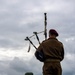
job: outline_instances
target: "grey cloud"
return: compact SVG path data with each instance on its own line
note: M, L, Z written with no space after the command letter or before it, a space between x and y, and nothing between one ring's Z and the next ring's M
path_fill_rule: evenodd
M23 75L27 72L33 72L34 74L35 75L40 75L38 74L42 75L42 66L43 64L38 61L33 57L31 60L27 61L20 59L17 57L16 56L13 60L9 61L1 61L0 64L1 68L0 69L0 74L6 75L4 74L9 75L14 75L12 74L17 75ZM75 74L74 69L75 69L74 64L74 62L70 62L69 60L64 60L66 61L62 63L65 65L62 65L63 69L63 75L70 74L74 75ZM34 59L34 60L33 61L33 59ZM65 67L65 68L64 69L64 67Z
M75 38L75 9L74 0L56 0L58 1L52 0L47 0L49 1L41 0L36 1L34 0L15 0L11 1L9 0L3 1L5 0L0 0L0 31L0 47L7 48L14 48L25 47L25 44L27 44L24 40L25 37L33 34L33 31L38 31L38 32L43 30L44 20L43 14L46 10L48 14L47 15L48 21L47 19L48 25L47 24L48 31L51 28L55 28L59 33L60 36L58 37L64 44L65 50L65 54L69 53L73 56L75 52L75 48L74 44ZM21 59L17 58L13 58L15 59L11 61L4 61L0 62L0 67L1 65L0 72L1 74L14 75L21 75L25 73L25 71L31 71L35 73L35 75L40 75L39 73L43 72L38 70L41 68L41 63L37 63L37 61L32 59L30 60L32 61L25 61ZM73 69L75 69L73 66L74 66L74 61L68 60L67 60L68 58L67 57L64 61L63 66L65 65L67 67L63 67L64 71L63 75L69 74L74 75L75 73ZM51 9L51 5L55 6ZM42 37L42 34L40 34L40 37ZM67 68L72 67L69 69ZM48 8L47 10L45 9ZM32 40L35 42L33 39ZM6 64L9 63L8 65ZM34 67L33 69L31 68ZM35 65L37 66L34 66Z
M2 7L5 8L5 12L2 13L2 12L0 16L1 16L1 19L0 19L1 22L0 22L1 25L0 26L1 29L0 30L1 37L5 37L5 39L3 39L3 40L8 41L8 44L11 43L11 45L14 45L15 46L16 45L17 47L21 45L22 46L21 44L23 43L24 44L23 41L21 40L21 37L23 39L23 37L25 38L25 36L31 35L33 31L36 31L37 30L38 31L39 30L40 31L40 29L43 29L43 19L40 19L40 16L42 16L39 14L39 12L27 13L26 12L25 13L23 9L25 9L27 12L28 10L26 10L26 8L30 8L31 5L31 8L34 6L35 6L36 9L37 9L37 7L40 7L41 6L42 9L44 5L43 4L42 5L40 3L42 3L42 1L39 2L36 2L35 1L33 2L33 0L29 2L29 1L25 1L26 4L24 4L23 0L22 1L20 1L16 4L14 2L13 3L8 0L9 2L3 2L3 5L5 5L6 7ZM67 9L68 6L71 8L68 8L68 11L67 10L63 9L63 11L61 11L60 10L58 12L57 11L50 11L48 12L48 31L50 28L56 28L60 32L60 35L63 35L63 37L65 36L65 37L69 37L71 35L71 36L74 36L74 32L75 32L74 25L75 24L74 20L75 20L75 17L74 16L75 16L74 13L75 11L73 10L74 9L74 4L73 4L73 1L68 1L68 3L65 3L65 1L63 1L63 6L64 6L64 3L65 3L65 5L68 4L67 7L65 7ZM21 25L21 24L18 23L24 19L25 21L29 21L29 19L30 19L30 21L32 21L31 19L35 19L35 17L38 17L39 16L39 18L36 18L36 20L39 20L37 22L34 20L33 23L28 23L24 25L24 24ZM30 4L30 6L27 6L28 3ZM58 2L59 0L55 3L58 4ZM14 41L16 42L16 44L14 44ZM4 44L7 43L7 42L4 42ZM62 8L60 6L61 10L62 10ZM29 11L33 11L29 9ZM3 47L3 43L1 42ZM62 0L60 1L61 4ZM20 3L22 4L19 6ZM53 2L54 4L55 2ZM67 33L69 33L68 35ZM18 45L16 45L17 43ZM2 38L1 41L2 41ZM70 3L70 2L72 2ZM34 4L34 3L36 3ZM33 9L34 10L34 8ZM41 9L39 8L39 9ZM34 14L36 14L34 15ZM27 19L27 18L29 18ZM30 18L32 18L30 19ZM38 23L38 22L40 22ZM40 25L40 24L42 24ZM41 27L39 28L39 27ZM29 33L27 34L27 33ZM7 38L9 38L7 39ZM10 40L10 39L12 39ZM11 41L11 40L13 40ZM67 1L67 0L66 0ZM51 1L50 1L51 2ZM22 3L23 3L23 4ZM73 9L72 8L73 8ZM65 13L64 13L65 12ZM42 14L42 13L41 13ZM3 15L2 15L3 14ZM40 15L40 16L39 16ZM43 15L42 15L43 16ZM42 20L42 21L41 20ZM36 23L37 23L37 24ZM21 44L20 43L21 43ZM10 45L9 45L10 46ZM13 46L12 47L13 47Z
M70 74L73 75L75 74L74 68L75 69L74 65L74 61L70 60L68 60L66 59L62 66L63 68L63 75L69 74L70 75Z
M35 61L35 58L33 58L30 61L25 61L25 60L23 60L16 57L16 58L13 59L12 61L2 61L0 62L1 68L0 68L0 73L2 75L3 74L3 75L13 75L14 74L14 75L24 75L26 72L33 72L34 74L38 75L43 73L41 73L41 64L38 61ZM38 67L36 65L38 65ZM34 60L33 59L34 59ZM37 62L38 62L38 63ZM36 64L37 63L37 64ZM40 70L39 70L40 69Z

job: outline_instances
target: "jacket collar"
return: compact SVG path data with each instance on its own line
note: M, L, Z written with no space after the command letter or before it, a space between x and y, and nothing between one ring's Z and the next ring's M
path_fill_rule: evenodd
M51 37L47 39L53 39L57 40L58 39L54 37Z

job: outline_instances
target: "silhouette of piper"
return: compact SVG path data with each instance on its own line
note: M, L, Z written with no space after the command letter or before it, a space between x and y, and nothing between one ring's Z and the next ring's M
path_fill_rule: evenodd
M49 32L49 38L42 42L37 49L35 53L35 57L40 61L44 63L43 68L43 75L62 75L62 70L61 63L60 63L64 58L64 50L63 43L58 40L57 37L59 36L58 32L54 29L50 29Z

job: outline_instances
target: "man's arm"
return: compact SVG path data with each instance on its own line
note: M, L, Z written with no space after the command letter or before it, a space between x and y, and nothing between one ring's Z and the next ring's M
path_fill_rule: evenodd
M40 44L40 45L37 49L35 53L35 57L40 61L43 62L45 60L43 51L42 44Z
M61 57L61 62L64 58L64 48L62 44L62 48Z

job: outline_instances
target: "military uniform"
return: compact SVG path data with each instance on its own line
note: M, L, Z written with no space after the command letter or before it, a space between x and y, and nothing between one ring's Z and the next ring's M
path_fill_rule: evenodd
M44 61L43 70L43 75L62 75L62 70L60 62L64 59L64 51L63 44L59 41L58 41L56 37L50 37L50 38L42 42L35 53L35 56L38 57L36 54L37 54L37 51L42 52L44 56L44 60L43 63ZM51 30L50 33L51 35L56 34L54 35L58 36L58 34L55 30Z

